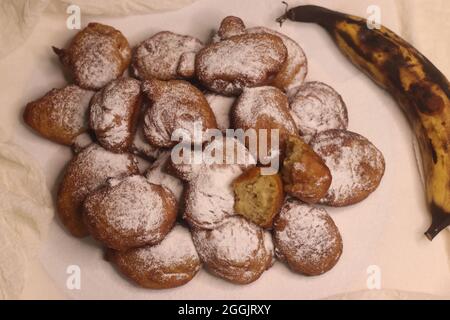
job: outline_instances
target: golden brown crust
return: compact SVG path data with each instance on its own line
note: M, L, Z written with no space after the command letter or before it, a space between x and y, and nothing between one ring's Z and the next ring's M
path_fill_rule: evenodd
M138 117L140 113L142 98L139 81L131 78L121 78L111 82L100 91L95 94L90 103L90 117L89 121L91 129L93 129L99 144L109 151L117 153L123 153L130 150L136 130Z
M75 83L81 87L87 89L95 90L99 89L111 81L120 77L127 68L131 59L131 50L127 40L120 31L112 27L98 23L89 23L87 27L77 33L67 49L60 49L53 47L54 52L58 55L62 63L70 72Z
M287 49L287 59L278 73L271 82L272 85L284 91L290 96L294 94L299 86L303 83L308 71L307 59L303 50L299 45L299 44L289 37L281 33L265 27L255 27L245 30L249 33L268 33L280 37Z
M172 135L175 130L183 130L188 133L193 143L202 143L206 136L202 137L202 141L194 141L194 127L196 123L202 124L200 129L204 132L208 129L213 129L217 128L215 116L202 92L188 82L181 80L159 81L161 80L148 80L143 82L142 87L143 92L148 100L150 105L145 113L144 124L144 135L151 145L158 147L168 148L175 145L179 142L172 140Z
M210 44L199 51L196 57L195 66L197 77L204 86L210 90L217 93L227 95L239 95L245 87L254 87L263 85L269 83L282 67L287 57L287 50L282 41L279 37L265 33L260 34L245 34L233 36L222 41Z
M220 26L218 30L217 35L218 38L214 39L215 41L219 41L227 39L233 36L240 35L245 33L245 25L243 21L239 17L233 16L226 16L221 22Z
M177 204L173 194L162 186L150 183L144 176L136 175L120 179L112 179L104 186L88 195L83 203L83 218L91 236L108 247L120 251L125 251L129 249L159 243L173 227L177 214Z
M264 231L260 228L241 217L230 217L224 224L213 230L208 230L193 228L192 233L193 241L201 260L205 265L209 272L221 278L237 284L247 284L256 281L271 264L271 254L265 244L265 238Z
M263 228L271 228L274 217L279 213L284 200L283 184L281 178L278 174L266 175L261 175L261 168L255 167L245 172L232 182L235 196L235 203L234 208L237 213L243 216L259 226Z
M314 150L299 137L291 135L287 139L285 157L281 171L285 190L288 194L299 199L307 203L316 203L325 196L332 182L332 177L329 169L320 156L315 153Z
M244 89L243 93L237 98L230 112L230 116L232 128L246 130L251 129L256 130L258 145L257 152L259 153L260 144L264 144L265 140L260 140L259 130L263 129L267 130L267 150L272 152L275 156L284 150L285 140L288 135L293 135L297 134L297 128L290 114L288 100L285 94L280 90L274 87L268 86L263 87L251 88ZM278 147L272 140L272 133L275 134L274 129L279 131L279 140ZM246 147L250 148L248 140L246 140ZM258 160L261 161L261 157L258 153ZM256 151L249 150L253 153Z
M156 289L174 288L185 284L193 278L201 267L201 263L192 241L189 231L177 224L171 231L162 242L154 246L146 246L129 250L125 252L121 252L112 250L107 250L107 259L116 265L122 273L142 287Z
M193 37L185 35L181 35L168 31L163 31L157 33L137 46L133 52L132 63L132 69L135 76L142 80L149 80L153 79L166 80L171 80L183 78L190 78L195 74L194 67L195 55L203 46L201 41Z
M92 144L74 156L67 166L62 180L58 190L57 201L57 211L60 218L65 227L69 230L71 234L77 237L83 237L88 235L88 231L82 219L82 204L86 196L92 191L103 184L108 178L125 176L139 173L136 161L133 156L125 154L115 154L107 151L96 144Z
M275 220L274 227L274 240L275 248L278 258L286 262L293 271L306 275L313 276L322 274L333 268L339 260L343 250L342 238L333 220L323 208L318 208L305 204L293 199L289 199L284 205L280 213Z
M340 207L355 204L363 200L376 190L380 183L385 171L385 161L381 152L368 140L359 134L348 131L334 129L318 133L310 143L315 152L322 158L329 169L333 178L329 190L320 203L332 206Z
M76 137L88 129L86 113L89 105L89 101L93 94L93 92L82 89L75 85L69 85L60 89L53 89L40 98L27 104L23 116L24 122L42 136L57 143L68 145L72 145Z

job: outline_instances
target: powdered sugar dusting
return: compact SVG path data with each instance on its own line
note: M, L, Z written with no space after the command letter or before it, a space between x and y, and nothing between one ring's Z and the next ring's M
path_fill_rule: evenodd
M98 138L102 145L115 147L119 147L128 142L132 133L132 123L133 119L140 93L140 81L129 78L123 78L111 82L95 95L91 103L90 116L90 121L92 129L96 132Z
M47 110L50 121L67 132L67 134L76 135L87 129L87 119L86 115L89 106L89 102L94 92L82 89L75 85L69 85L61 89L54 89L47 94L43 99L49 102L50 106Z
M186 209L185 218L188 218L189 222L199 227L206 228L213 228L223 223L224 219L235 214L234 209L234 194L231 185L232 181L240 175L243 171L237 166L224 166L224 167L205 169L202 173L189 183L189 191L186 201Z
M211 171L215 168L230 166L239 166L243 171L257 164L254 156L249 151L239 139L229 136L223 136L221 137L217 137L203 148L201 149L192 150L188 157L174 149L171 152L172 163L171 164L175 169L177 176L181 179L188 182L192 181L202 174L209 175Z
M180 35L167 31L158 33L141 43L136 49L133 59L133 68L136 76L143 80L154 78L164 80L175 79L187 74L184 73L191 67L192 69L193 59L192 55L184 57L180 67L181 75L177 71L181 58L184 53L196 53L203 47L202 43L197 39L189 36Z
M115 230L120 230L121 233L128 231L138 232L142 230L148 236L153 239L156 236L151 232L157 230L164 220L164 214L163 201L160 195L154 191L151 185L141 176L132 176L126 178L112 188L108 194L107 200L102 203L104 212L107 212L107 219Z
M192 240L190 232L185 228L177 224L158 245L144 247L136 250L136 255L141 262L144 269L155 268L170 268L174 266L184 264L188 262L197 262L197 270L200 266L199 257Z
M74 153L78 153L94 142L90 134L85 132L79 135L75 138L73 143L71 147L74 152Z
M133 140L131 147L131 152L135 154L145 158L151 161L155 161L161 153L162 152L160 148L150 145L146 139L144 133L144 129L143 127L144 123L143 119L139 119L136 131Z
M274 235L279 244L278 249L282 255L284 251L289 254L289 258L296 262L307 261L311 263L319 265L339 244L334 233L330 225L328 213L323 208L319 208L304 204L297 201L288 201L283 207L278 218L278 223L283 227L276 227Z
M250 154L243 144L234 138L226 137L221 138L217 138L206 146L204 152L199 155L205 156L200 164L174 164L177 171L182 173L184 179L188 180L188 188L186 193L185 210L184 217L193 225L200 228L210 229L222 224L225 218L236 214L234 211L234 193L231 185L233 180L243 173L243 170L256 164L255 158ZM213 151L221 152L213 158L209 158L210 154L212 156ZM196 154L192 154L191 160L195 163ZM218 163L213 161L217 159Z
M174 195L178 203L180 202L183 190L183 185L181 181L177 178L164 172L164 168L170 156L170 151L165 151L160 154L158 158L151 166L147 171L145 175L149 182L160 185L170 190Z
M200 256L204 261L208 261L212 259L217 259L222 262L234 264L244 264L254 259L261 245L261 230L255 225L240 217L233 217L226 220L222 226L212 230L196 230L193 234L194 242L198 250Z
M81 179L77 179L74 182L77 188L76 194L81 195L85 195L103 183L109 177L117 177L124 176L137 171L137 164L135 158L127 154L118 154L112 153L95 144L92 144L77 155L76 163L72 163L75 167L77 171L73 173Z
M244 34L227 39L213 44L201 50L197 56L196 65L197 69L196 71L200 81L214 91L219 93L234 94L238 92L243 88L247 86L254 86L262 84L266 82L268 77L279 70L287 55L287 49L283 46L279 47L275 41L275 37L264 34L254 35L248 34Z
M233 109L233 116L241 123L250 128L256 126L258 120L265 117L283 128L294 135L297 131L294 121L288 111L288 106L283 104L278 97L284 95L280 90L274 87L264 86L265 87L247 88L245 89L239 98Z
M285 85L284 89L289 95L296 91L296 88L303 83L307 73L307 59L305 54L302 48L293 40L287 36L283 34L268 28L264 27L254 27L246 30L246 32L251 33L267 33L275 35L281 38L284 44L287 49L287 60L285 63L285 65L277 77L283 77L283 79L291 79Z
M313 136L319 132L331 129L347 129L348 125L348 119L347 108L340 95L332 88L324 83L316 82L308 82L299 87L295 96L291 98L290 106L292 116L298 128L301 132L305 139L309 141Z
M230 111L235 99L234 97L227 97L223 96L213 93L206 93L205 97L210 105L211 108L215 115L217 123L218 129L224 131L230 127Z
M151 142L156 145L163 147L168 147L177 143L172 140L172 133L176 130L182 130L189 135L193 142L194 134L194 127L196 122L201 123L203 129L209 124L205 115L205 107L210 108L204 96L188 83L183 81L160 83L155 83L144 82L143 89L147 94L153 105L148 108L144 120L144 131L146 138L151 137ZM158 92L153 94L153 90ZM213 115L212 111L208 111ZM152 88L155 85L156 89Z
M280 61L282 62L284 58L279 51L274 49L271 42L267 42L247 36L244 41L236 42L228 40L224 40L216 44L208 53L203 56L201 72L209 74L238 74L242 73L249 78L260 78L265 76L266 68L266 60ZM265 56L265 59L260 58Z
M318 134L311 143L314 150L323 159L330 170L332 177L332 182L329 190L322 202L330 202L337 203L344 202L355 194L363 192L373 191L378 185L384 171L384 159L381 153L368 140L356 133L340 130L329 130Z
M112 80L117 78L123 73L122 66L123 61L128 60L130 55L129 48L118 51L118 45L115 37L92 31L90 32L84 32L82 40L77 42L77 46L75 52L70 53L77 59L72 59L74 74L78 82L84 86L92 88L101 88ZM119 55L120 59L116 59Z

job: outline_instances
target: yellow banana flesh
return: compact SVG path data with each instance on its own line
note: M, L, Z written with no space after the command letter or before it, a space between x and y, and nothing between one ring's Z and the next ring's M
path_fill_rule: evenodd
M300 22L316 23L323 27L331 36L338 47L350 61L364 72L379 85L390 93L395 99L407 117L418 140L422 159L425 182L426 200L433 219L432 224L425 235L431 240L442 230L450 224L450 104L449 83L446 77L425 57L407 42L390 30L382 26L378 29L369 29L365 19L315 6L308 5L292 8L276 21L282 22L287 19Z

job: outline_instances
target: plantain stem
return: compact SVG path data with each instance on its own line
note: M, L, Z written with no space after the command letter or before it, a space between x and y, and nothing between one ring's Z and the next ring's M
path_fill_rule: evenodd
M288 10L287 3L283 2L286 6L286 10L284 14L275 20L281 24L287 19L294 21L309 23L316 23L325 27L329 27L333 26L335 22L338 18L342 19L346 17L341 13L324 8L319 6L311 5L304 5L295 7Z
M432 223L429 229L425 232L425 236L431 241L444 229L449 226L450 226L450 215L434 204L432 204L430 210L432 213Z

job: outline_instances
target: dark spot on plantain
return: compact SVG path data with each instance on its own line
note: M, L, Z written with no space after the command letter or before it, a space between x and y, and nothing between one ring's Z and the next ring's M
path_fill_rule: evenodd
M428 139L429 144L429 148L431 152L433 163L436 164L438 160L437 153L433 144L432 140L430 139Z
M391 86L398 92L404 92L403 85L400 74L400 66L402 65L403 61L403 60L398 54L394 55L383 64L382 68L384 72L384 73L388 78Z
M390 39L383 36L376 31L365 28L360 28L358 34L359 39L363 45L367 48L369 52L380 51L387 53L389 55L396 55L399 51L398 45L391 41Z
M431 115L440 113L445 107L445 103L441 97L433 93L431 90L430 84L426 82L420 82L411 84L408 93L412 99L415 105L421 113Z
M359 56L363 58L368 61L373 61L371 51L367 52L365 52L361 46L355 43L351 36L346 32L345 31L337 30L336 32L339 37L343 39L348 46Z

